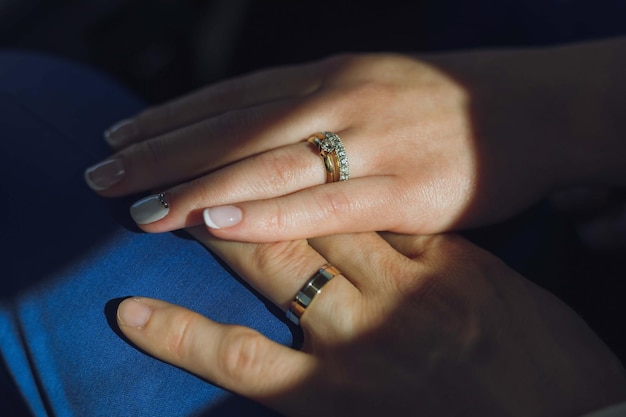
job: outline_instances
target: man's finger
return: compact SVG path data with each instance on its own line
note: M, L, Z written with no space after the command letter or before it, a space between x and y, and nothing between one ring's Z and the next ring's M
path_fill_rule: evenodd
M322 266L327 262L323 257L309 246L306 240L288 241L260 244L231 241L216 238L209 233L205 227L199 226L187 230L190 234L223 260L249 284L276 305L286 310L297 293L311 276Z
M241 326L219 324L187 309L161 301L147 298L128 298L118 306L118 325L128 339L145 352L178 367L185 369L221 387L265 404L273 408L281 409L281 397L289 392L291 396L307 383L307 378L312 375L316 365L313 357L274 342L252 329Z
M310 246L322 255L332 264L339 267L345 278L349 281L366 296L386 291L396 280L395 274L404 275L407 269L414 267L410 261L392 248L378 233L371 232L369 233L346 234L309 239Z

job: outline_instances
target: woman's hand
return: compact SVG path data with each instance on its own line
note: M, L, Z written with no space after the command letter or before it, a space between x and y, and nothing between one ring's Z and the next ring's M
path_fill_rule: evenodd
M220 84L162 106L144 112L108 136L120 152L87 173L88 182L104 196L116 196L152 189L166 190L167 208L150 200L134 211L136 219L146 231L159 232L201 224L203 209L220 207L209 211L214 224L222 227L214 234L227 239L254 241L288 240L351 231L383 230L426 233L495 221L518 211L533 202L550 187L554 176L550 171L545 143L537 141L524 110L536 106L520 87L505 84L499 66L518 66L526 54L479 53L422 61L408 57L390 55L342 56L300 67L272 70ZM350 162L351 180L327 185L322 161L306 138L322 130L337 132L344 142ZM477 78L470 81L456 78L458 73ZM475 60L486 63L479 72ZM467 83L479 92L474 95ZM469 66L459 71L455 65Z
M518 275L499 260L461 238L449 235L419 237L393 234L352 234L302 241L261 244L229 242L213 238L203 229L195 230L196 237L224 259L273 302L285 310L306 281L322 265L329 261L342 272L324 286L300 318L305 338L302 352L274 343L247 327L219 324L180 307L152 299L134 298L121 302L117 318L122 332L142 350L221 386L265 404L288 416L355 415L492 416L575 416L626 399L626 381L623 368L607 348L577 315L548 293Z
M107 136L119 152L86 172L87 181L104 196L115 196L148 190L165 190L165 199L154 196L133 207L132 214L145 231L160 232L201 224L203 209L210 208L205 219L215 235L226 239L262 242L313 237L348 232L384 230L406 233L431 233L495 222L517 213L555 188L587 182L626 182L626 164L621 125L625 115L620 91L626 92L621 70L626 42L620 41L548 49L469 52L416 58L397 55L361 55L343 56L297 67L270 70L218 84L181 99L147 111L113 129ZM320 131L333 131L343 139L350 163L351 180L326 184L325 170L315 148L304 140Z

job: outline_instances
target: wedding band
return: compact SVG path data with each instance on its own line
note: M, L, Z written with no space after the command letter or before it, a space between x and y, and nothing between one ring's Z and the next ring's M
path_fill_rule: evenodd
M319 154L323 161L326 172L326 179L328 183L339 181L345 181L349 179L349 165L347 153L343 144L339 136L332 132L322 132L314 135L307 139L308 142L316 145L319 151Z
M300 325L300 318L306 309L317 295L320 293L324 285L328 283L332 278L341 272L333 266L326 264L319 269L308 281L302 288L291 303L287 312L286 313L287 318L295 324Z

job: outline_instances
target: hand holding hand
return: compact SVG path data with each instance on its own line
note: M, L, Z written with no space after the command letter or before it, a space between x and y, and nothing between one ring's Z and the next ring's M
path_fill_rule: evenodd
M460 238L446 235L418 237L389 234L354 234L301 241L266 244L247 244L214 239L202 228L195 235L276 304L286 310L297 292L322 264L330 262L342 272L327 283L300 317L305 339L302 352L277 344L248 328L217 323L178 306L146 298L126 299L118 309L120 328L131 341L146 352L290 416L415 415L459 416L513 415L554 416L576 416L626 398L626 379L622 366L579 317L551 295L527 281L491 255Z

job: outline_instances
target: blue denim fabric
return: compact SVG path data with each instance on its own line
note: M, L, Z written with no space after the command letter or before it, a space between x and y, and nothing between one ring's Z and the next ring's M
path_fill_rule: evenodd
M106 76L67 62L18 51L0 53L0 179L3 251L0 290L0 398L0 416L73 416L188 416L275 415L270 411L137 351L116 334L114 323L116 298L140 294L184 305L219 321L245 324L284 344L293 343L291 329L271 311L271 307L223 268L213 256L193 240L173 234L150 235L137 231L126 212L131 199L109 201L99 198L83 183L83 169L110 154L102 139L102 131L111 124L140 110L144 104Z

